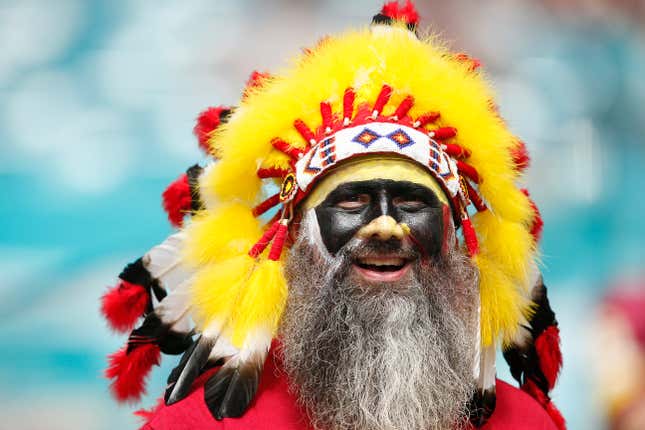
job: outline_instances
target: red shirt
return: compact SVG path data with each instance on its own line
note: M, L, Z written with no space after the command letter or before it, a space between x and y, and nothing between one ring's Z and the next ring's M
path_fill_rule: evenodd
M221 421L216 421L209 412L203 399L203 384L214 371L210 371L198 379L191 394L181 401L169 406L161 405L151 414L141 430L310 430L306 416L298 406L294 397L288 392L285 374L277 369L271 356L267 361L255 399L242 418L227 418ZM556 426L546 412L532 397L520 390L502 381L497 380L496 389L496 408L488 423L481 429L490 430L522 430L556 430Z

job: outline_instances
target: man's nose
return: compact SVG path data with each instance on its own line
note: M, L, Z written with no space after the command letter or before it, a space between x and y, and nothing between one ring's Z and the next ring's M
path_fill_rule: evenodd
M358 237L363 239L376 238L383 241L386 241L390 239L395 239L402 240L409 232L409 227L403 223L398 223L395 219L388 215L382 215L372 220L369 224L362 227L357 233Z

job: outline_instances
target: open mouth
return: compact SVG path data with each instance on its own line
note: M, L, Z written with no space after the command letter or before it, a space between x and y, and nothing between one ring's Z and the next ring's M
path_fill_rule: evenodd
M359 258L354 262L354 266L357 272L365 279L383 282L384 281L394 281L399 279L405 275L410 266L410 261L404 258L399 257L377 256L369 257Z

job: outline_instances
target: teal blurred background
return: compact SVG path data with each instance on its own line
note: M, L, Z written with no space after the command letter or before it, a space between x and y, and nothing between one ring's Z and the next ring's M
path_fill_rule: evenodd
M214 1L0 0L0 425L0 429L93 429L136 428L135 406L116 406L101 375L105 355L121 346L124 339L109 332L98 314L98 299L125 265L171 232L160 205L160 195L166 185L191 164L204 160L191 133L195 115L209 105L235 103L251 70L276 70L301 47L309 46L322 36L352 26L366 25L381 6L381 1ZM645 131L645 5L638 1L458 1L417 1L424 27L430 25L448 39L453 49L480 58L499 95L502 115L529 146L533 161L526 182L544 215L543 270L562 329L565 366L554 397L569 422L569 429L605 429L588 368L595 347L589 327L595 317L594 308L608 286L621 279L642 277L645 258L644 187L645 150L642 137ZM166 358L162 367L153 373L144 406L150 406L162 391L167 373L176 359Z

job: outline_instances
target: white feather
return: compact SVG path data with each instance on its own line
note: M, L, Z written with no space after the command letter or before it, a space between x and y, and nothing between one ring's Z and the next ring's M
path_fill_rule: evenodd
M149 250L143 257L143 265L149 271L153 278L157 279L164 288L169 292L175 289L191 275L191 271L187 270L182 264L181 254L185 236L184 232L180 231L169 236L165 241Z
M480 356L480 371L477 385L482 392L495 387L496 379L496 369L495 365L496 351L495 345L490 345L482 348Z

